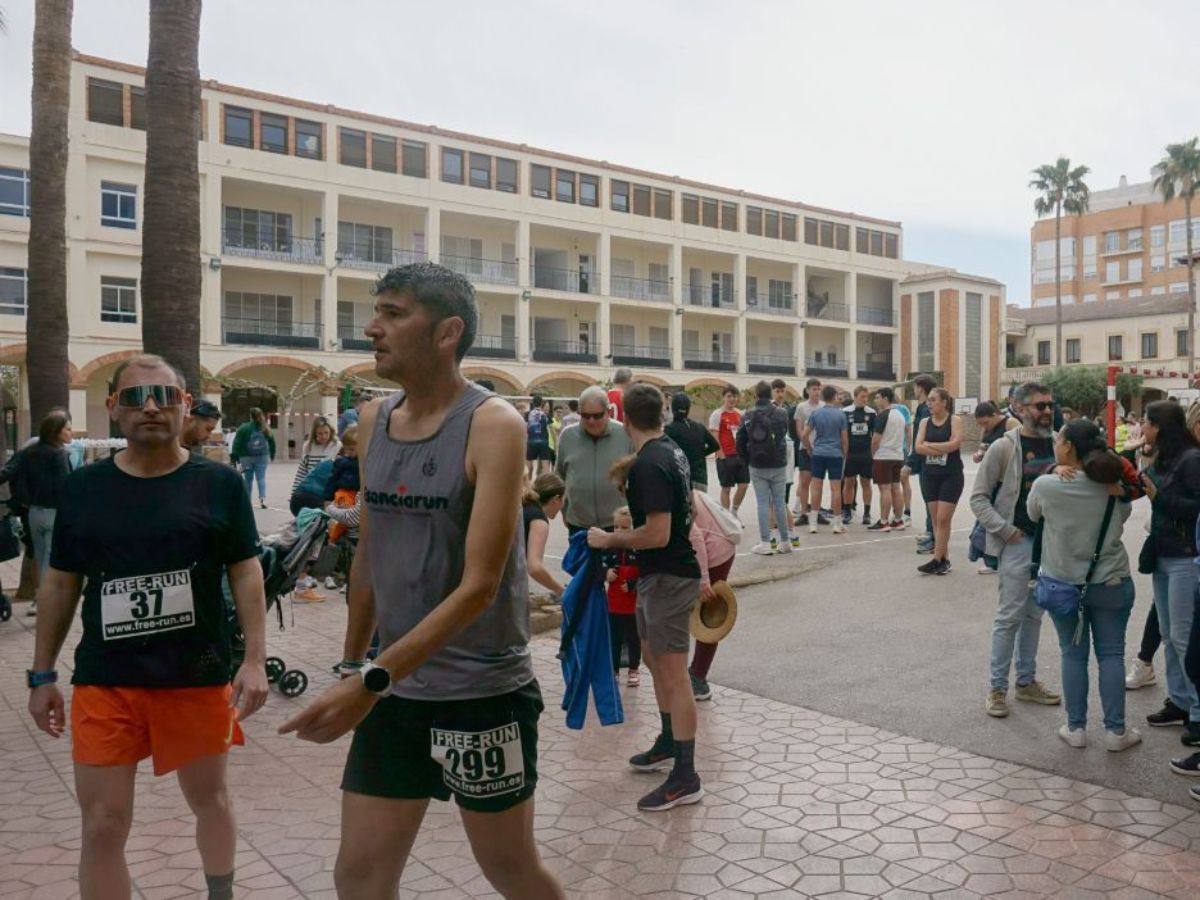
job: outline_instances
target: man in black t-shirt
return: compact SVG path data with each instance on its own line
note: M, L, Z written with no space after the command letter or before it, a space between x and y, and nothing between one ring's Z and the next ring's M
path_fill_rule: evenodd
M647 384L634 384L624 394L624 423L638 455L627 476L626 495L634 526L633 531L609 533L595 527L588 531L588 545L600 549L638 550L639 572L636 617L645 660L651 671L663 729L649 751L632 756L629 763L634 770L650 772L674 765L665 783L639 800L638 809L654 812L698 801L704 792L694 767L696 708L687 667L690 616L700 591L700 568L689 537L692 522L690 468L684 453L662 432L663 397L657 388Z
M874 433L876 413L867 403L869 392L867 387L860 385L854 389L852 405L844 410L847 419L848 435L848 449L843 475L843 520L848 525L852 517L855 498L856 477L862 490L863 504L862 525L870 525L870 512L872 497L871 483L873 462L872 451L872 437Z
M76 785L83 821L79 884L105 887L109 896L129 896L130 882L123 851L133 810L134 781L139 761L152 756L156 775L177 771L181 788L197 819L198 846L212 900L231 899L236 833L225 778L225 754L231 744L244 742L237 722L251 716L265 701L265 600L254 517L240 479L229 467L189 454L178 443L189 400L179 373L158 356L142 355L123 362L115 372L107 407L128 441L128 450L76 471L67 480L58 509L49 570L38 591L39 612L33 668L27 672L30 711L40 729L57 738L65 731L64 701L54 668L83 590L83 633L75 652L71 722ZM245 638L245 660L231 681L231 635L220 583L226 569Z

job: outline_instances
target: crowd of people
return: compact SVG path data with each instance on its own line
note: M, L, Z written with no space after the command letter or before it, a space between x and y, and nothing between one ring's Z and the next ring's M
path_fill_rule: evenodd
M280 732L324 744L353 732L343 769L341 841L334 876L341 897L394 896L430 800L455 800L475 859L503 897L559 898L564 890L542 862L533 833L542 693L529 649L530 582L557 598L565 588L545 555L555 518L598 555L604 576L613 675L634 690L648 668L661 724L654 741L627 761L634 772L668 772L636 805L650 813L701 800L705 790L696 764L697 704L713 696L707 681L718 645L691 639L690 619L731 576L740 540L739 508L752 485L757 503L755 555L787 554L824 525L840 536L858 524L870 535L910 528L912 476L917 475L927 514L917 539L923 575L950 573L950 523L964 490L963 429L951 396L927 375L914 379L914 412L889 388L844 392L810 378L794 407L784 382L759 382L747 410L731 386L704 428L684 393L670 397L626 372L552 409L538 396L523 411L463 375L460 364L479 326L474 290L466 279L433 263L393 268L377 281L375 314L367 329L379 374L403 388L332 423L319 419L304 445L290 504L298 517L320 509L345 527L356 547L348 573L341 678L284 723ZM130 894L124 850L132 820L136 765L151 757L156 775L175 772L197 822L197 842L211 900L231 898L237 835L225 775L227 749L243 740L241 725L265 702L265 596L250 491L274 452L266 422L255 415L234 440L243 474L191 451L214 429L219 413L191 400L180 373L160 357L140 355L117 367L107 404L128 448L88 467L71 460L69 418L58 411L3 473L21 496L41 574L29 708L38 727L55 738L68 731L56 664L82 596L83 635L75 648L70 728L83 830L79 877L83 896ZM982 435L968 501L979 528L972 541L998 586L985 713L1007 717L1009 678L1015 668L1016 700L1067 707L1060 736L1071 748L1087 745L1088 654L1097 654L1106 749L1122 752L1141 738L1125 721L1125 690L1154 683L1155 635L1163 645L1168 699L1149 725L1182 727L1183 744L1200 748L1200 616L1195 616L1200 480L1200 409L1156 402L1115 454L1092 421L1074 418L1058 427L1052 392L1030 382L1016 388L1005 411L985 402L973 411ZM1124 678L1124 635L1135 593L1122 533L1133 504L1145 496L1153 512L1138 568L1153 576L1154 609L1139 658ZM1038 636L1047 609L1062 646L1062 696L1036 679ZM234 666L223 583L227 582L245 645L244 662ZM1170 761L1178 773L1200 776L1200 752ZM720 499L708 495L708 457L715 457Z

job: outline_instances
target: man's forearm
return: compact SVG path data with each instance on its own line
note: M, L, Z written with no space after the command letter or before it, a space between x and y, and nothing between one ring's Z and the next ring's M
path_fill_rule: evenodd
M230 583L233 594L237 616L244 638L244 661L253 664L265 664L266 655L265 644L265 628L266 606L261 577L256 577L256 572L252 569L247 571L235 573L230 570ZM256 558L252 562L256 568L259 564Z
M37 593L37 622L34 657L32 668L36 671L46 671L54 668L69 630L76 610L78 595L72 597L69 592L44 585Z
M658 549L666 546L670 539L669 527L665 534L660 534L646 525L628 531L612 533L609 546L615 549L642 550L651 549Z

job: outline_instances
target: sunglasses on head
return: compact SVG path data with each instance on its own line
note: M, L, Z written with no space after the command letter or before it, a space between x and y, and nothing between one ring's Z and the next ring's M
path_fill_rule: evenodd
M1054 405L1053 401L1039 401L1037 402L1033 402L1026 404L1027 408L1035 409L1040 412L1044 412L1048 410L1053 409Z
M116 395L116 400L119 407L130 409L142 409L145 405L147 399L153 399L158 408L176 407L183 403L183 392L177 385L159 384L148 384L131 386L118 391Z
M592 413L580 412L581 419L598 421L603 419L609 414L606 412Z

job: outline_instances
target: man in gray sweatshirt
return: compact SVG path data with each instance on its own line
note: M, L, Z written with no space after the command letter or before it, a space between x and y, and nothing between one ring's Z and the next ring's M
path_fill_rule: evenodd
M614 511L624 504L624 499L609 477L609 470L614 462L633 453L633 446L624 428L610 418L608 396L602 387L594 386L586 389L579 398L580 424L563 430L559 435L555 471L564 480L566 487L564 517L570 534L593 527L612 530Z

